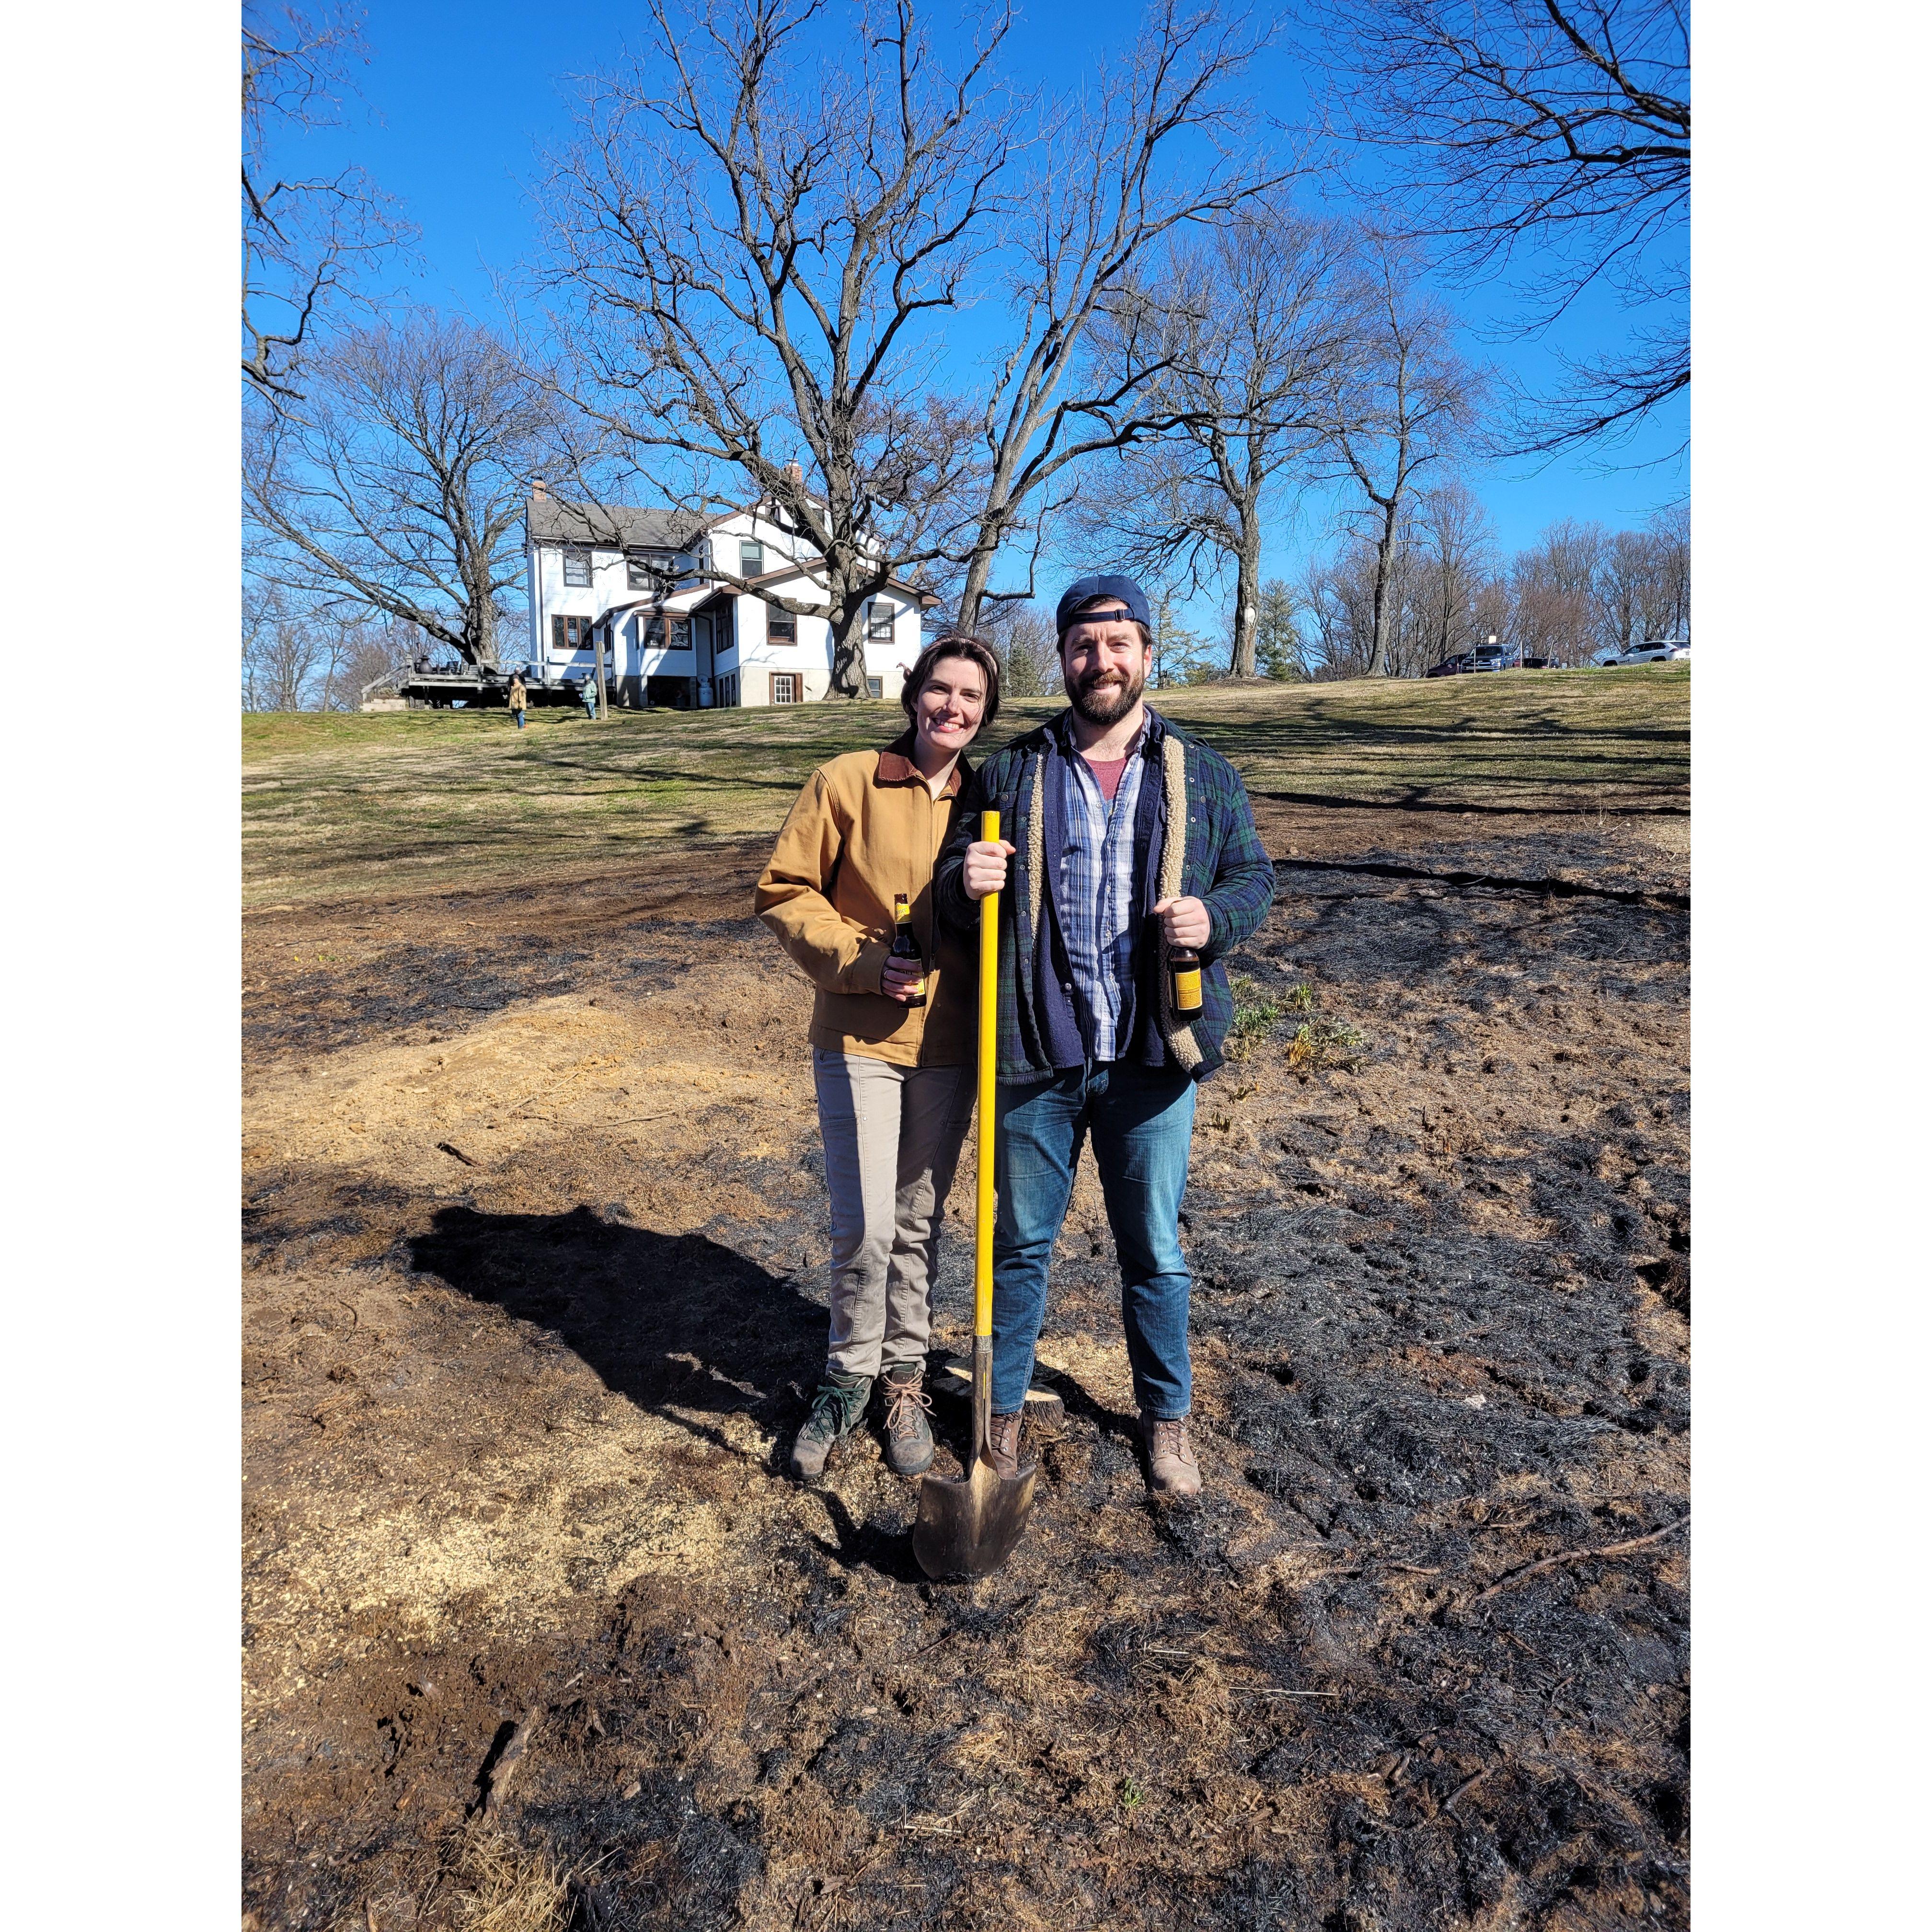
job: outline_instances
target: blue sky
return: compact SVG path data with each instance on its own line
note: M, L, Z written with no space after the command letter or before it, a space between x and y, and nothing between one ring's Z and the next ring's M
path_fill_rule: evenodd
M527 192L544 146L565 131L572 76L612 64L650 28L642 8L590 0L557 0L543 8L493 0L370 0L364 31L373 58L360 76L364 105L350 103L344 126L310 138L325 153L360 161L404 206L422 232L422 271L406 285L408 298L490 318L499 312L491 272L511 270L532 250L534 232ZM1525 545L1549 522L1564 515L1599 519L1614 528L1636 524L1688 490L1687 464L1681 459L1646 468L1632 465L1667 455L1684 440L1688 405L1680 404L1670 421L1652 425L1604 461L1569 457L1542 465L1484 466L1463 472L1489 507L1504 552ZM1620 341L1624 319L1606 298L1581 304L1553 337L1528 342L1492 339L1520 313L1509 289L1500 283L1451 292L1451 303L1471 326L1466 349L1539 383L1554 380L1556 349L1580 356ZM1011 46L1021 79L1066 81L1126 38L1126 8L1072 0L1023 17ZM1292 124L1303 119L1306 101L1292 61L1268 61L1252 92L1258 105ZM1264 561L1270 574L1292 572L1326 536L1318 506L1293 530L1283 526Z

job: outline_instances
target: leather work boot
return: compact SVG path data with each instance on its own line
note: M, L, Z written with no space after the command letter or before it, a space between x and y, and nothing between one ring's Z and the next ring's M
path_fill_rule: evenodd
M1198 1462L1190 1443L1186 1418L1161 1420L1142 1412L1139 1419L1148 1457L1151 1486L1157 1492L1190 1498L1198 1495L1202 1485Z
M830 1452L836 1443L856 1428L862 1419L872 1390L872 1378L830 1372L816 1392L810 1412L795 1438L789 1462L793 1474L801 1478L816 1478L823 1472Z
M1010 1415L992 1414L988 1420L988 1459L1001 1478L1010 1478L1018 1474L1022 1414L1017 1412Z
M923 1364L916 1363L887 1367L880 1384L885 1400L884 1423L888 1463L896 1473L907 1476L919 1475L930 1467L934 1454L934 1438L927 1418L932 1401L923 1389Z

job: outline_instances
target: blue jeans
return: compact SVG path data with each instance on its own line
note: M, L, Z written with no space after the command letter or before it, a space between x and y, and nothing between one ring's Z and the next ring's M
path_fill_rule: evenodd
M998 1200L994 1234L992 1409L1008 1414L1022 1408L1046 1309L1049 1263L1069 1202L1081 1148L1089 1131L1121 1271L1123 1321L1138 1406L1159 1420L1173 1420L1190 1413L1192 1384L1187 1335L1190 1278L1180 1247L1177 1223L1186 1182L1195 1104L1194 1083L1187 1074L1114 1061L1064 1071L1045 1083L999 1085L994 1156Z

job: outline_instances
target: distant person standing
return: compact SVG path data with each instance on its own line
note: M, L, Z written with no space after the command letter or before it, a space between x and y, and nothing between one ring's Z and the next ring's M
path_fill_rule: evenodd
M591 722L596 722L597 713L597 694L594 677L586 674L580 686L580 697L584 707L587 718Z
M508 702L517 729L520 731L524 728L527 697L524 680L520 673L513 674L510 683Z

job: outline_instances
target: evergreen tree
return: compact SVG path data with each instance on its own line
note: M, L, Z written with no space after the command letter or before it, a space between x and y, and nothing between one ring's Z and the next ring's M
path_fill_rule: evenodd
M1294 595L1286 581L1278 578L1268 580L1262 587L1257 629L1256 668L1268 678L1288 680L1305 679L1308 673L1301 654L1301 640L1295 625L1296 610Z

